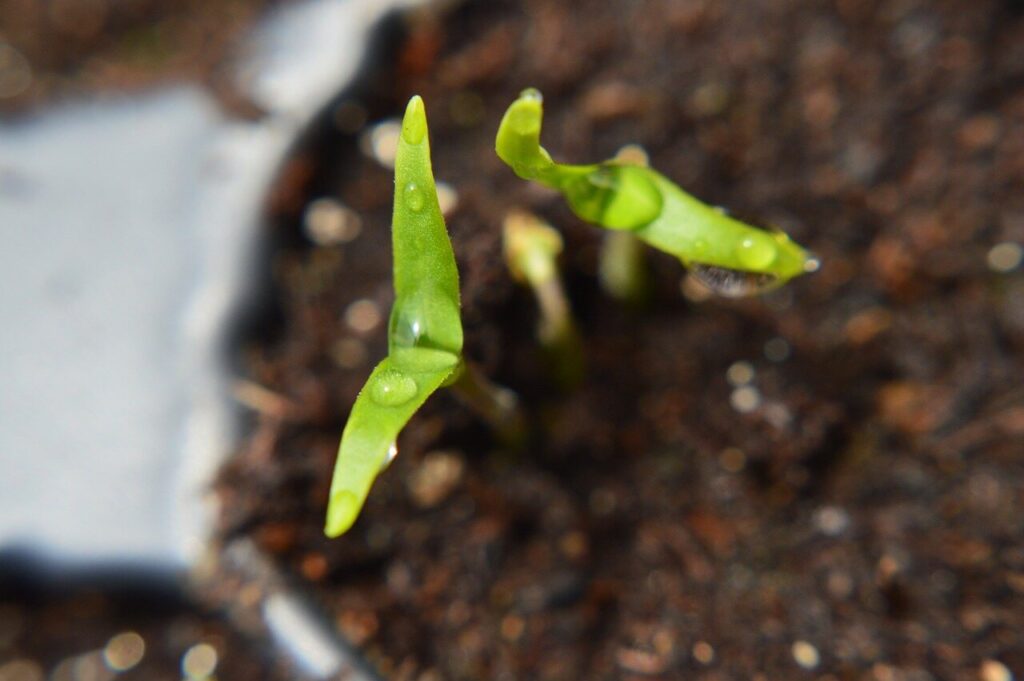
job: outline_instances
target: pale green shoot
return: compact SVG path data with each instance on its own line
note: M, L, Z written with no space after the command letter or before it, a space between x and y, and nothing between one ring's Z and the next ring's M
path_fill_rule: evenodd
M513 211L506 216L503 227L503 250L506 263L514 279L530 287L535 295L540 313L538 338L546 350L553 365L553 372L563 387L573 387L583 376L583 353L571 312L571 308L559 275L558 257L563 248L563 240L558 231L533 214L523 211Z

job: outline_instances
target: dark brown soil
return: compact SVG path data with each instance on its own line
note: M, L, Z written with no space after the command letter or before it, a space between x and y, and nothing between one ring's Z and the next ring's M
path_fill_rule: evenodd
M125 572L71 576L50 574L38 565L20 565L5 554L0 565L0 678L4 681L110 681L116 677L124 681L179 681L195 663L197 646L201 659L203 647L214 650L216 679L270 681L295 678L293 670L274 660L250 637L243 636L218 613L187 601L172 580L125 576ZM143 647L118 645L116 637L129 635ZM193 662L186 666L184 661L191 651Z
M229 72L245 38L264 9L290 0L107 0L5 0L0 3L0 115L26 112L43 102L100 92L121 93L172 82L201 81L211 85L226 108L236 114L253 114L252 108L230 86Z
M993 244L1024 241L1024 21L1019 2L795 2L488 0L467 5L442 18L419 15L375 87L370 115L397 115L412 92L426 98L437 177L456 188L460 202L448 221L461 269L468 356L521 395L537 434L525 452L502 451L467 411L445 393L433 398L402 435L398 459L377 483L358 526L342 540L328 541L320 533L338 438L356 391L384 349L383 324L360 334L344 321L348 305L367 298L385 315L389 304L391 172L358 152L353 137L336 131L313 135L286 166L271 201L274 295L283 322L271 340L251 341L243 353L247 378L277 394L253 420L251 437L221 476L224 541L248 535L305 583L341 629L389 679L976 679L1024 671L1024 271L998 272L986 263ZM681 294L679 263L651 253L655 294L648 308L634 311L605 297L594 276L602 232L573 218L561 200L516 179L491 150L499 116L521 88L533 85L546 94L545 143L556 158L580 162L606 158L627 142L643 144L654 166L703 199L784 228L822 257L822 270L763 298L735 301ZM560 228L568 240L564 271L586 348L587 377L579 390L561 395L547 379L533 334L535 311L530 295L513 284L500 259L502 215L513 207L529 207ZM317 247L302 239L303 206L319 196L334 196L362 216L363 235L345 246ZM449 488L428 477L442 449L457 463Z

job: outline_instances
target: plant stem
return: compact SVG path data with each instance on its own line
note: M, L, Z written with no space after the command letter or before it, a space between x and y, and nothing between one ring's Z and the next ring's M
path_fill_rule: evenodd
M535 215L522 211L513 211L504 220L504 247L506 263L514 278L531 287L538 302L540 317L537 335L546 352L557 383L564 388L570 388L579 383L583 375L583 360L582 347L573 321L570 304L559 275L558 256L564 246L558 232Z
M612 231L605 236L600 254L599 277L603 288L612 297L625 302L638 305L644 303L650 292L650 284L644 251L646 247L633 233L624 231Z
M513 391L497 384L489 379L473 364L464 362L461 372L449 387L461 401L494 428L503 444L514 447L519 447L525 442L527 433L525 419L519 404L518 395Z

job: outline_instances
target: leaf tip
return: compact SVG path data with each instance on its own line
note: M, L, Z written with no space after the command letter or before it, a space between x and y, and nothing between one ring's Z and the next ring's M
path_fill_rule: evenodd
M540 92L531 88L523 91L518 99L514 101L508 110L506 116L507 123L517 135L534 135L539 133L541 125L542 111L542 98Z
M354 523L360 511L361 504L353 492L346 490L333 493L328 506L325 533L328 537L333 538L339 537L350 529Z
M422 99L419 95L415 95L410 99L403 119L402 128L402 138L406 143L415 145L421 143L426 135L427 129L427 124L424 104Z

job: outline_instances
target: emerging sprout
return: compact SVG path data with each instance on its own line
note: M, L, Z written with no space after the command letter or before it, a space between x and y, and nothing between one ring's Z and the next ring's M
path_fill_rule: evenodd
M646 266L645 249L644 244L629 230L609 230L605 235L601 249L598 274L600 283L606 292L614 298L635 305L639 305L647 301L651 290L650 276ZM614 161L626 165L648 166L648 156L645 150L637 145L627 145L617 152Z
M572 316L570 306L559 276L557 259L563 248L562 236L552 227L533 214L522 211L513 211L505 217L503 232L503 247L506 263L514 279L529 286L534 292L540 311L538 338L548 352L556 378L562 386L569 387L579 382L583 372L582 349Z
M407 106L398 143L395 164L395 193L392 226L394 290L396 295L388 326L388 356L375 367L352 408L343 432L329 497L325 533L332 538L347 532L357 518L375 478L397 452L396 438L403 427L429 396L442 386L453 384L479 412L502 428L509 429L518 423L515 395L488 382L462 360L463 332L460 314L459 282L455 259L440 208L432 172L424 106L420 97L413 97Z
M615 160L589 165L568 165L554 162L539 142L542 119L542 98L538 91L528 88L509 108L503 118L496 139L496 151L518 176L543 184L562 192L576 216L612 230L627 230L649 245L679 258L695 275L716 292L732 296L749 294L783 283L800 274L818 269L818 261L781 231L768 231L749 226L698 200L652 169Z

